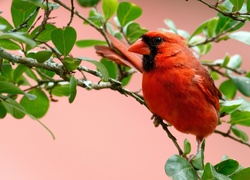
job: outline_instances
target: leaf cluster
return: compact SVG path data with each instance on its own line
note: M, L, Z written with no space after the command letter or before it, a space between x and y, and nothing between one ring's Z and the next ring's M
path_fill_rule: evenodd
M12 20L10 21L0 14L0 118L4 119L8 113L15 118L20 119L27 115L38 122L53 135L51 131L39 120L47 113L51 102L56 102L58 97L67 97L70 104L77 96L77 86L90 90L110 89L135 99L140 103L146 105L141 95L125 88L130 81L135 71L126 65L110 61L108 58L94 59L82 56L74 57L71 53L74 47L85 48L100 45L105 45L120 57L126 58L113 47L112 43L108 37L108 33L129 45L136 41L147 30L134 21L141 16L143 10L138 6L130 2L119 2L115 0L102 0L101 11L95 7L89 9L88 17L82 16L79 12L74 10L74 1L71 1L71 8L59 0L47 1L49 0L12 0L11 11ZM198 1L217 11L217 15L205 21L191 33L177 28L174 22L168 19L164 21L167 27L160 30L171 31L185 37L189 46L208 69L215 81L223 76L223 81L219 87L225 98L221 102L221 116L228 115L230 120L221 119L219 124L226 123L229 127L228 132L215 132L249 146L248 135L237 126L250 126L250 103L248 99L250 95L250 73L241 67L243 60L239 54L232 55L226 54L222 58L215 60L202 60L203 55L207 54L213 49L213 44L233 39L250 46L250 32L240 30L249 21L250 13L250 0L232 0L218 1L214 5L202 0ZM238 179L249 174L250 169L241 167L237 161L226 157L219 163L215 165L208 163L204 164L204 146L202 151L190 162L181 156L174 155L167 161L165 169L167 174L174 179L181 179L189 177L185 179L224 179ZM73 18L78 18L82 20L82 26L90 26L102 35L104 40L96 39L77 39L77 28L70 26ZM58 8L63 8L71 13L70 20L62 28L51 22L51 13ZM190 144L186 139L184 149L184 156L188 155L192 149ZM92 69L85 67L88 62L96 67ZM89 80L89 75L97 77L96 82ZM16 56L12 51L20 54Z

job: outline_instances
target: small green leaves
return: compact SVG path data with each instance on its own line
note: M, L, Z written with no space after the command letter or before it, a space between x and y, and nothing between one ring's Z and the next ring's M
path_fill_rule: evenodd
M142 9L136 5L132 3L128 2L121 2L118 7L117 14L118 19L122 28L123 27L128 23L138 18L142 13Z
M40 51L35 54L35 58L39 63L43 63L49 59L52 55L52 52L47 50L43 51Z
M77 0L78 3L83 7L92 7L97 5L100 0Z
M245 126L250 126L250 111L244 111L236 110L232 112L230 118L230 123L234 125L235 124L237 124Z
M239 167L239 163L236 161L232 159L228 159L226 160L225 160L215 165L214 167L217 172L225 175L230 175L235 172L238 168Z
M248 14L250 11L250 0L247 0L247 6L246 4L247 8L246 6L247 10Z
M231 127L231 129L234 134L235 135L245 142L248 142L248 137L247 133L246 133L243 131L239 129L235 126L235 125Z
M246 168L236 172L232 177L232 180L242 180L249 179L250 169L250 167L249 167L247 168Z
M219 89L227 98L228 99L233 99L235 97L236 91L237 90L235 86L233 81L230 79L228 80L227 80L220 84Z
M250 97L250 78L246 77L238 76L230 76L234 83L237 89L244 95Z
M137 39L145 33L147 32L147 30L142 28L141 27L138 23L133 22L131 23L127 26L127 28L125 34L126 34L126 38L128 39L130 43L134 43Z
M165 170L166 174L174 180L184 180L182 179L191 180L197 180L198 178L196 174L196 172L192 165L185 159L184 158L177 155L172 155L167 161L165 165Z
M34 4L30 3L26 1L18 0L13 0L12 3L11 8L12 20L16 28L20 27L23 24L23 27L20 28L20 31L26 32L34 21L38 13L38 11L36 11L37 6ZM26 21L25 20L32 14L32 16L29 21L25 24L24 24L22 23Z
M55 85L51 91L51 92L53 95L61 97L62 96L69 96L70 94L70 87L69 83L59 83Z
M244 31L236 31L238 32L233 32L230 34L229 35L230 38L237 40L248 45L250 45L250 32Z
M95 65L98 70L102 75L103 82L104 81L108 81L109 77L109 74L106 68L102 63L92 59L83 57L80 57L77 59L89 62Z
M56 30L56 26L55 26L51 24L47 24L43 27L45 28L41 33L40 31L42 27L43 26L39 26L34 29L31 34L31 38L34 38L40 41L45 42L50 41L51 39L51 33L55 28Z
M81 61L77 59L71 58L66 57L65 59L64 57L63 63L67 70L72 71L76 69L78 69L76 68L80 65Z
M7 112L5 108L2 103L2 101L0 101L0 119L3 119L7 114Z
M44 116L47 112L49 107L49 100L47 96L44 92L44 91L38 88L37 88L29 91L28 93L35 95L37 98L35 100L31 100L24 96L21 100L20 103L25 109L27 113L35 117L36 118L40 118Z
M10 98L9 98L4 101L2 101L2 105L5 107L6 111L14 117L14 118L19 119L23 118L25 116L26 112L23 106L22 106L14 100Z
M231 179L224 175L217 172L216 171L214 167L211 165L213 164L207 163L204 168L204 170L203 174L201 178L201 180L215 179L220 180L231 180Z
M101 45L105 45L108 43L105 41L99 40L85 39L84 40L80 40L76 41L76 45L81 48L92 47L90 46Z
M184 155L186 155L190 153L191 151L191 144L186 138L184 141Z
M236 109L240 106L241 106L242 102L242 100L233 100L229 101L221 101L220 104L221 108L220 109L221 113L230 113Z
M118 1L116 0L103 0L102 3L102 8L104 15L106 23L112 16L113 16L116 11L118 7Z
M71 76L70 81L70 90L69 103L72 103L74 100L76 96L77 90L77 79L73 76Z
M17 32L13 33L1 33L0 36L0 40L3 39L11 39L18 42L27 44L28 45L32 47L33 47L37 44L31 39L27 37L29 36L25 33Z
M20 88L16 86L12 83L3 81L0 81L0 93L16 94L24 94L24 93Z
M229 0L233 5L233 10L231 11L239 11L242 7L244 3L244 0Z
M75 43L76 39L76 32L74 28L70 27L67 27L63 29L59 28L53 30L51 34L51 39L53 43L57 49L63 56L67 56L69 54L73 47Z

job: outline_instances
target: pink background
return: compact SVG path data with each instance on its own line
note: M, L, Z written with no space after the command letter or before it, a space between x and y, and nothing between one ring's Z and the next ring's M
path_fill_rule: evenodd
M147 180L155 179L159 180L168 179L164 171L164 165L167 159L178 152L162 129L154 127L150 119L151 113L133 99L110 90L90 91L79 88L77 97L73 104L69 104L67 98L60 98L58 103L52 103L47 115L41 119L55 134L56 140L52 139L49 133L36 122L28 117L21 120L17 120L8 115L5 119L0 121L0 178L6 180L53 180L57 179L64 180L72 179L91 180L103 179L112 180L126 180L130 179ZM155 1L135 0L133 2L143 8L143 14L138 21L142 26L150 30L155 30L160 27L166 27L162 21L167 18L173 20L179 29L185 29L191 34L198 25L209 18L213 17L216 13L195 0L159 0ZM250 149L245 146L225 138L214 133L206 141L205 161L215 164L220 161L224 154L236 159L244 166L250 166ZM249 69L248 59L249 47L233 40L214 45L213 51L203 59L213 59L222 58L227 52L231 55L238 53L244 58L243 69ZM78 39L89 38L94 38L102 37L91 28L83 25L76 17L72 25L78 29ZM62 27L66 25L69 19L69 13L61 8L52 13L56 18L50 22L56 22L58 26ZM172 133L177 137L180 145L186 137L192 142L193 152L195 152L196 146L195 137L180 133L171 128ZM75 48L72 55L77 56L81 55L98 59L92 49L81 49ZM0 8L3 12L2 17L10 18L10 1L0 0ZM136 73L128 87L132 90L139 90L141 86L141 75ZM87 15L88 11L77 6L76 7L82 14ZM241 128L246 130L250 136L250 130L246 128ZM62 0L69 5L70 0ZM225 125L219 129L226 129Z

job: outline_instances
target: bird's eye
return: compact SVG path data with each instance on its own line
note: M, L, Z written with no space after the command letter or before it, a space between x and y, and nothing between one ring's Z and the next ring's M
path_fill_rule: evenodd
M153 44L156 45L158 45L162 43L163 41L164 40L160 37L155 37L153 40Z

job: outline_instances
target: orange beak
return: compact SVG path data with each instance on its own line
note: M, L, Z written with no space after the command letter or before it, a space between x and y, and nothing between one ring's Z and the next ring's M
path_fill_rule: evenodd
M148 46L145 42L143 42L141 38L139 39L133 44L132 44L128 50L128 51L143 55L148 55L150 54L150 50Z

